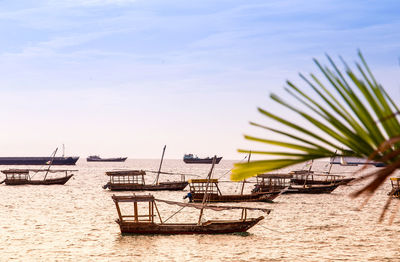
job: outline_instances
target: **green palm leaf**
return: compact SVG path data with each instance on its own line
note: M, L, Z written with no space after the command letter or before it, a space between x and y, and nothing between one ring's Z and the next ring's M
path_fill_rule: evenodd
M238 152L256 154L274 157L270 159L254 161L247 163L237 163L232 171L231 179L237 181L262 173L269 172L314 159L326 158L335 155L343 156L351 154L352 156L368 158L375 161L383 162L388 165L375 174L370 174L376 178L363 189L355 194L357 195L364 192L374 192L381 183L400 166L400 123L397 117L399 110L394 102L383 88L376 80L360 52L358 52L361 63L355 63L358 70L354 71L342 60L345 70L341 70L328 55L329 66L324 66L314 59L316 65L323 75L322 80L311 73L309 79L300 73L300 76L310 88L310 90L303 89L288 81L286 91L297 103L290 102L275 94L270 95L271 99L298 116L295 122L289 119L260 108L259 112L269 119L285 126L281 129L251 122L252 125L263 129L267 131L266 135L276 134L283 138L282 140L262 138L246 135L246 139L280 149L276 150L267 149L258 151L241 149ZM298 121L300 116L302 122Z

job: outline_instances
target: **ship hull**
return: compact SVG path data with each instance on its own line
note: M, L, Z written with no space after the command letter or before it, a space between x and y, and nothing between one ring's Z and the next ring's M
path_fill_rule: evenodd
M271 203L280 193L280 191L275 191L277 192L260 193L256 193L239 195L227 195L209 194L207 200L207 202L267 202ZM204 193L192 193L192 201L195 202L202 202L204 197Z
M123 162L128 158L126 157L122 158L104 158L96 159L86 158L87 162Z
M53 165L75 165L79 157L53 157L55 158L49 157L0 157L0 165L47 165L50 163Z
M221 234L241 232L245 232L256 224L264 218L263 216L251 219L247 219L246 221L241 220L231 221L224 220L220 221L216 220L212 221L208 221L204 223L199 225L194 223L190 224L166 224L144 223L126 222L116 221L120 227L121 233L128 234L164 234L168 235L175 234Z
M197 158L199 159L193 158L195 159L183 159L183 161L187 164L212 164L213 158ZM216 157L216 163L215 161L216 165L217 163L218 165L222 158L223 157L218 157L217 159Z
M120 184L108 183L103 187L104 189L109 188L113 191L164 191L162 190L171 191L176 191L183 190L188 184L187 180L186 182L164 182L160 183L157 185L151 184L147 185L139 184Z
M41 180L37 180L19 179L8 179L4 180L5 184L8 185L63 185L74 175L72 174L64 177Z

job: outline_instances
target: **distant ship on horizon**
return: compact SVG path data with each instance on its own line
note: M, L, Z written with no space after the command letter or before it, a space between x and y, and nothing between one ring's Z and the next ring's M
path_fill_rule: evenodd
M183 158L183 161L188 164L212 164L213 158L213 157L200 158L197 156L193 154L185 154ZM215 164L217 164L221 161L222 157L216 157L216 161Z
M126 157L110 158L102 158L98 155L92 155L86 158L87 162L123 162L128 158Z
M75 156L66 157L62 156L63 157L53 157L50 156L46 157L0 157L0 165L54 165L75 165L77 161L79 158L79 156L75 157Z

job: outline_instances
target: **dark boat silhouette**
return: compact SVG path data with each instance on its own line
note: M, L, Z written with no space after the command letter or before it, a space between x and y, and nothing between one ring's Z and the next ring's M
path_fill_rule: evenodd
M110 158L101 158L101 157L97 155L93 155L86 158L87 162L123 162L128 158L126 157Z
M200 158L193 154L185 154L183 158L183 161L188 164L212 164L213 158L208 157L204 158ZM217 164L221 161L222 157L217 157L216 160L215 164Z
M79 157L72 156L70 157L54 157L48 156L50 157L0 157L0 165L46 165L50 164L51 161L53 165L75 165Z

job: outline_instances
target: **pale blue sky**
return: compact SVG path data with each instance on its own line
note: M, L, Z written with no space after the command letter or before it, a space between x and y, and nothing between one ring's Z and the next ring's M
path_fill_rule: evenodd
M356 60L357 48L361 50L378 79L395 99L400 100L400 2L396 1L190 1L133 1L123 0L15 1L0 1L0 68L1 104L3 129L0 142L0 156L49 155L54 148L64 143L69 154L85 157L91 153L106 156L128 156L134 158L159 158L163 145L167 144L166 158L181 158L184 153L192 152L203 156L217 154L229 159L242 159L241 155L236 152L237 148L252 148L253 144L244 140L242 134L264 134L248 125L248 121L266 122L256 111L257 106L279 110L267 96L272 92L283 94L284 80L289 79L299 83L298 72L308 73L317 71L312 62L313 57L324 59L325 52L336 58L339 54L349 62Z

